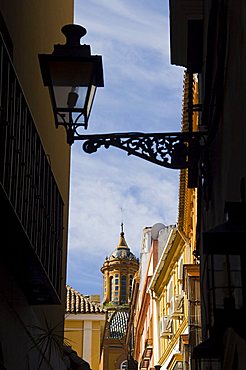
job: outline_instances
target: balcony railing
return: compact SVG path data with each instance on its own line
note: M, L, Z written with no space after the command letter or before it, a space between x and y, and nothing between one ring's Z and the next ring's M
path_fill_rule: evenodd
M60 297L61 257L63 225L63 202L53 175L46 155L43 148L30 111L10 58L0 34L0 189L6 199L8 204L25 235L29 250L31 246L32 261L36 261L29 271L28 275L35 275L35 280L39 275L51 286L51 291L55 291L55 296ZM20 243L19 248L23 248L23 252L26 256L25 243ZM34 266L38 266L39 273ZM40 301L42 297L38 292Z

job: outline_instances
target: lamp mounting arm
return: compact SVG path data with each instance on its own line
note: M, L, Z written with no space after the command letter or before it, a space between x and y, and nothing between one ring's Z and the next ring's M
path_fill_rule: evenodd
M85 152L90 154L96 152L100 147L104 146L106 149L112 146L119 148L125 151L130 155L134 155L148 161L167 168L178 169L190 168L198 165L199 157L200 159L201 142L205 134L201 132L152 133L148 133L131 132L127 133L116 133L84 135L78 135L74 137L74 140L81 140L85 141L82 147Z

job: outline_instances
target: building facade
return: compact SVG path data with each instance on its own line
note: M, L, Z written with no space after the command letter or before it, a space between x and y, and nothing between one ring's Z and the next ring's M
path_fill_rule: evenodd
M0 260L0 272L1 282L0 295L1 299L0 316L0 363L2 369L45 369L66 368L62 358L63 332L65 301L68 213L70 162L70 149L66 142L65 133L61 130L56 130L48 93L43 86L38 59L38 53L52 50L55 42L63 41L60 30L63 25L73 22L73 1L32 2L24 0L10 2L3 0L0 5L0 170L0 189L2 252Z

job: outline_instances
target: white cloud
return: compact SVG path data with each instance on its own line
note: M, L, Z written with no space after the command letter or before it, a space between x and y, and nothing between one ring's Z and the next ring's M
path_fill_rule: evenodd
M78 0L75 3L76 14L75 12L75 21L80 24L86 27L88 33L86 37L89 41L91 36L96 36L95 42L98 47L102 47L107 39L121 43L141 47L149 47L155 49L160 53L169 53L169 39L164 37L163 34L168 33L168 19L165 13L165 6L161 7L161 13L152 9L151 4L137 1L119 1L115 0L109 1L100 1L88 0L86 4ZM159 0L159 4L163 3Z

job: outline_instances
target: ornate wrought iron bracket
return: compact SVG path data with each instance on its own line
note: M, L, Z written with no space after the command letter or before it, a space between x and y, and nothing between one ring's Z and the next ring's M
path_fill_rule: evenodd
M202 140L205 134L200 132L187 132L165 133L145 133L131 132L129 133L116 133L84 135L78 135L73 138L76 140L84 140L82 148L87 153L93 153L103 146L107 149L111 146L119 148L125 151L130 155L134 155L148 161L167 168L176 169L192 168L197 167L200 155Z

